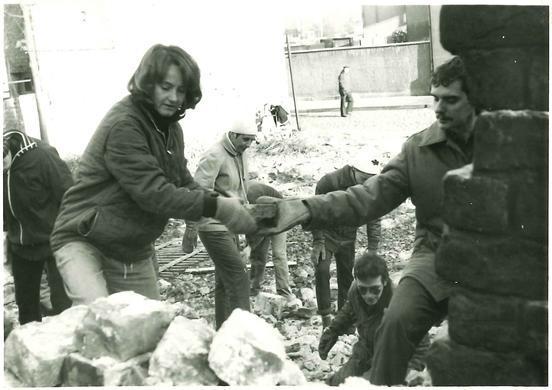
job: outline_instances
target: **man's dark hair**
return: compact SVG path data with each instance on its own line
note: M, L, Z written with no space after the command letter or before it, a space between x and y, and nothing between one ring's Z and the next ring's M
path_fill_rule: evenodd
M383 258L377 255L365 253L357 258L355 260L353 271L354 277L360 280L365 280L369 278L375 278L381 275L382 279L383 284L384 283L389 280L389 276L386 262Z
M196 104L201 100L202 96L200 85L200 71L196 62L189 54L179 47L175 46L168 46L157 44L152 47L146 52L137 69L129 81L127 87L132 96L139 101L146 103L149 107L153 106L152 97L155 84L162 82L167 72L170 65L175 65L180 69L186 91L184 104L177 112L175 116L182 118L187 108L195 108Z
M458 56L454 56L449 60L436 68L431 78L431 85L436 87L441 85L446 87L456 81L460 81L462 90L467 96L469 101L476 111L476 115L480 113L481 109L473 95L473 81L467 71L463 60Z

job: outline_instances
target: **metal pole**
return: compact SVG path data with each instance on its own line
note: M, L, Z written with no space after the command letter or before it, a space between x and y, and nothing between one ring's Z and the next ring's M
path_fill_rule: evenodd
M298 117L298 113L294 88L294 84L293 77L291 59L291 55L287 32L286 34L286 43L288 58L289 67L291 84L292 90L292 94L296 119L297 129L298 131L302 130L300 128Z

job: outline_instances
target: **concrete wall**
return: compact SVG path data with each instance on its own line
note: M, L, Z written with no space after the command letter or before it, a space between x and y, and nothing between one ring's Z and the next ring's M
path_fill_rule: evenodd
M429 94L430 62L430 46L428 42L390 45L374 47L357 47L292 53L292 67L296 97L304 99L325 99L338 97L338 83L337 78L344 64L349 66L355 92L374 96L425 95Z

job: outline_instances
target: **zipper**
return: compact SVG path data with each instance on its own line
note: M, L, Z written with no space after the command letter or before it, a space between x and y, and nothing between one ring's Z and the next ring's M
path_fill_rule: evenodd
M20 231L20 235L19 240L20 240L20 244L23 245L23 228L21 223L16 216L12 205L11 194L11 185L10 187L11 179L11 167L9 168L7 172L7 181L8 201L10 210L14 218L17 222L19 226Z
M148 117L152 123L155 129L161 136L164 142L166 152L170 155L174 154L169 149L169 144L168 146L169 140L169 138L165 136L165 135L157 126L154 120L150 115L149 113L146 113ZM167 129L168 134L170 131L170 125Z

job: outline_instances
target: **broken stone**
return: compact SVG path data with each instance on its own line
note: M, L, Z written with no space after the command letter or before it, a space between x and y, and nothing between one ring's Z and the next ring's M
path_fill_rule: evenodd
M172 303L173 309L175 313L175 317L180 316L190 319L199 319L200 317L196 311L191 307L183 302L175 302L177 303Z
M285 359L284 364L280 377L278 381L278 386L301 386L307 384L307 381L304 375L298 366L293 362L288 359Z
M373 385L367 380L361 377L347 377L344 382L337 387L353 388L355 389L362 388L364 389L368 387L376 387Z
M40 386L49 387L58 385L62 382L60 375L63 361L68 354L77 350L74 338L75 330L88 312L88 307L81 305L69 308L57 316L45 317L42 322L34 322L28 323L13 330L6 340L4 348L4 361L5 369L10 371L26 386L36 387Z
M9 371L5 370L4 371L4 383L5 387L9 388L13 388L26 387L24 383L17 379L17 377Z
M171 381L170 386L183 386L194 385L198 386L209 385L214 385L218 384L218 379L209 366L207 358L215 332L204 319L198 320L192 320L177 316L171 323L152 355L149 368L149 376L161 378L164 382Z
M131 291L125 291L98 299L89 305L89 310L75 334L80 353L90 359L107 356L123 361L143 353L152 351L160 340L175 315L174 308L170 305L160 301L150 299Z
M260 292L256 297L253 306L253 310L257 313L263 315L273 315L276 319L281 319L283 315L284 308L286 304L286 299L280 295L262 292Z
M278 384L286 358L284 345L280 333L260 318L249 312L236 308L218 331L213 340L208 358L209 364L217 376L231 386L245 385L272 386Z
M300 291L302 300L305 307L315 307L317 306L316 295L314 291L310 288L301 288Z
M6 308L4 308L4 340L7 340L6 339L13 329L20 325L17 318L17 314L12 310L6 310Z
M147 368L151 353L143 354L123 362L117 360L110 357L102 357L95 359L89 359L83 356L79 353L70 353L64 361L62 372L62 381L64 386L140 386L144 385L147 374Z

